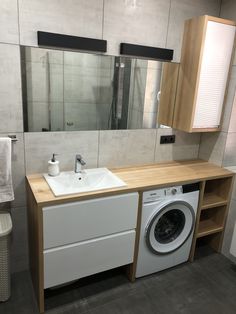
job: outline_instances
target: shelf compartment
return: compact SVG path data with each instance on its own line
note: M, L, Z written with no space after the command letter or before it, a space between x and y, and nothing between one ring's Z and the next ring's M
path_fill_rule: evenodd
M197 237L198 238L205 236L223 231L224 227L224 225L227 209L227 205L223 205L225 206L219 206L215 207L207 208L206 207L204 211L201 211L199 224L198 228Z
M217 233L223 231L223 226L217 224L217 223L210 219L202 221L199 224L198 235L197 233L197 238L203 237L212 234Z
M223 205L226 205L228 201L230 189L232 182L232 177L226 177L228 178L223 178L211 180L206 181L203 199L202 208L203 209L205 209Z
M204 196L202 205L201 210L205 210L206 209L220 206L225 205L228 203L227 199L214 193L206 193Z

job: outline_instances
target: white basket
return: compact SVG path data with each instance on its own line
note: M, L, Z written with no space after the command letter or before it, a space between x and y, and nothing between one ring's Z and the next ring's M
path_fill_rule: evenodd
M11 289L10 282L10 233L12 229L12 224L10 214L6 212L0 212L0 302L2 302L8 300L10 296L10 287Z

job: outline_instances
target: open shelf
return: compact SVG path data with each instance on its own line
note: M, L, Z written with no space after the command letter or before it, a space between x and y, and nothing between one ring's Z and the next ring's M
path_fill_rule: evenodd
M210 208L219 206L226 205L228 201L230 189L232 181L231 177L227 178L224 178L206 181L203 199L201 208L202 210Z
M203 237L212 234L217 233L223 231L223 226L210 219L206 220L200 221L197 235L197 238Z
M204 211L201 211L198 229L197 235L197 239L198 238L212 234L223 231L224 226L224 222L225 212L227 207L225 204L224 206L220 206L208 208L205 208Z
M206 209L215 207L225 205L227 204L227 199L226 199L223 197L212 192L213 193L206 193L204 196L202 205L201 210L205 210Z
M195 251L198 243L203 241L213 250L217 252L221 251L224 233L225 224L227 216L229 203L230 203L230 193L232 188L233 176L229 175L230 176L211 179L202 182L201 186L199 206L196 219L196 224L192 246L190 255L189 260L194 261Z

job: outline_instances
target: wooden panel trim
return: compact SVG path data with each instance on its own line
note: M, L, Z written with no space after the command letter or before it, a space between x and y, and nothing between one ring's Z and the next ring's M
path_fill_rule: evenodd
M191 131L192 133L207 132L219 132L221 131L221 127L217 128L192 128Z
M203 49L203 45L205 37L207 21L206 16L201 16L185 21L183 40L181 54L181 60L179 74L179 78L178 82L176 100L173 123L173 127L187 132L191 132L192 128L195 110L195 105L199 79L200 73L200 66L202 57Z
M61 204L67 202L71 202L88 199L121 194L131 192L150 190L154 188L171 186L173 184L179 184L189 182L197 182L208 179L213 179L233 176L234 173L213 164L200 160L193 160L191 161L183 161L149 165L122 168L112 170L112 172L125 182L127 183L127 186L121 188L102 190L91 192L55 197L42 175L38 174L27 176L27 178L35 197L36 203L42 206L48 206L56 204Z
M129 265L128 265L126 274L127 272L128 279L132 282L134 282L136 277L136 273L138 256L139 247L140 237L141 224L142 214L143 197L143 193L141 192L139 192L139 198L138 213L137 217L136 236L135 241L134 256L133 263Z
M194 235L193 236L192 244L189 257L189 261L191 261L191 263L194 259L195 249L196 248L197 236L199 224L200 219L201 209L202 206L204 193L206 181L202 181L200 184L200 188L199 201L198 206L195 223Z
M27 199L27 204L28 208L27 212L28 218L28 229L29 249L29 253L30 269L33 286L38 304L40 313L44 313L44 272L43 249L43 228L42 213L42 209L36 202L32 191L28 183L26 181Z
M206 15L207 19L210 21L211 21L215 22L229 25L236 26L236 21L232 20L225 19L217 17Z
M160 91L161 91L159 104L158 117L158 124L160 124L168 126L172 126L173 122L174 111L176 96L179 68L180 64L178 63L164 63L162 72L161 85Z
M198 22L203 24L202 26L201 24L202 30L201 29L202 35L202 40L200 50L200 54L198 62L197 74L196 81L196 87L194 93L193 107L191 119L190 126L191 130L193 128L194 118L195 118L196 106L197 97L199 85L201 69L202 62L204 49L205 47L205 42L207 26L208 19L207 21L207 16L204 16L204 20Z

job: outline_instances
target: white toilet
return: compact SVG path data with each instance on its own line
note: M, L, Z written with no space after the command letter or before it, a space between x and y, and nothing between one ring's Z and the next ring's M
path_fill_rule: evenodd
M235 225L233 235L230 249L230 253L235 257L236 257L236 222Z

